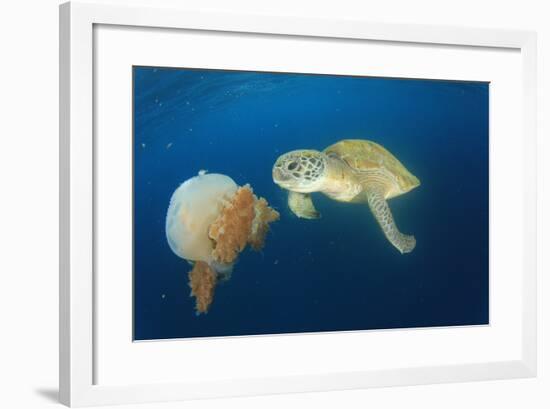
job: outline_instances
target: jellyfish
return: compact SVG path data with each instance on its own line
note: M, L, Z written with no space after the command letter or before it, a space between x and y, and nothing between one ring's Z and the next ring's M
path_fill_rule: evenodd
M206 313L212 303L216 286L218 282L230 279L233 267L239 255L248 245L257 252L263 248L266 234L269 230L269 224L279 219L279 213L270 207L265 199L257 197L249 185L239 186L229 176L201 171L198 175L187 180L176 189L171 198L166 218L166 235L169 246L176 255L188 261L193 267L189 274L189 284L192 296L196 298L196 314Z

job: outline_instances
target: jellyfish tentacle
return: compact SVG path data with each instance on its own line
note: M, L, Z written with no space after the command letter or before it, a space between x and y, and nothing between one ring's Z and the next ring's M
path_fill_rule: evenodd
M207 313L214 297L215 288L217 283L217 274L206 262L200 261L196 261L193 268L189 273L189 285L191 289L191 296L195 297L196 301L196 314Z

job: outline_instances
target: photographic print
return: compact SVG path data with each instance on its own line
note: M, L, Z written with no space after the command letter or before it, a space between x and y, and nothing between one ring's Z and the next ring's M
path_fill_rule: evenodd
M489 324L489 83L479 82L336 75L135 66L133 72L133 209L134 341L184 338L376 330L427 327L482 325Z

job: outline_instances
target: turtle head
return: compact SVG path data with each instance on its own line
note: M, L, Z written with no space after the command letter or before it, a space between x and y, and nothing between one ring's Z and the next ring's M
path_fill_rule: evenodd
M321 152L313 150L296 150L281 155L276 161L273 167L272 173L274 183L285 189L296 192L307 193L318 191L323 182L327 163L325 154Z

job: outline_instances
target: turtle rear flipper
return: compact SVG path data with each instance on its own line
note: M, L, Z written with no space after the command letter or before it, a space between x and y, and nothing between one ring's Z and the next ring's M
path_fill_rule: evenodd
M401 233L398 229L394 221L391 211L383 194L383 189L374 186L366 189L367 200L371 211L379 224L386 237L394 247L396 247L402 254L411 252L415 248L416 242L414 236Z
M290 191L288 193L288 203L289 207L294 214L300 218L311 219L316 219L320 218L320 214L315 208L312 201L310 194L301 193Z

